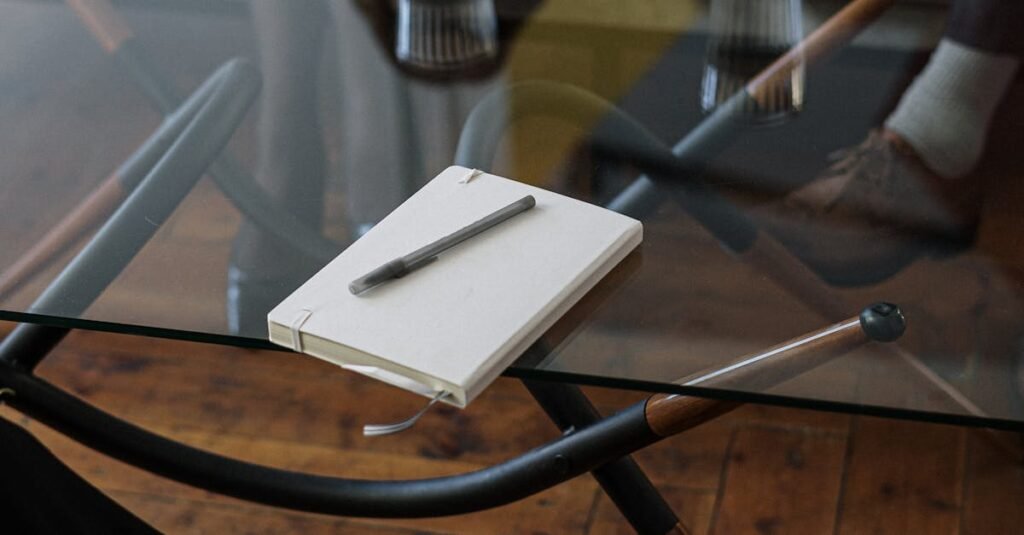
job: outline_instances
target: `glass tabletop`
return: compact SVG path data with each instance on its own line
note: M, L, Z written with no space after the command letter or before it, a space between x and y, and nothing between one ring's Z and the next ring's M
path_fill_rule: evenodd
M757 75L841 9L845 3L809 0L593 2L585 10L569 0L429 0L297 2L33 2L0 0L0 234L0 318L266 348L266 311L448 165L466 165L628 212L644 223L644 243L507 371L510 375L1018 428L1024 419L1020 394L1022 253L1019 238L1024 165L1014 147L1024 121L1021 83L1013 84L993 120L982 160L963 183L983 185L967 224L910 236L862 232L875 215L832 218L793 201L795 192L825 174L848 173L850 160L883 146L890 152L868 175L883 176L899 157L875 130L888 117L943 32L947 12L943 2L900 3L836 50L806 50L771 84L751 85ZM263 73L262 93L218 161L171 213L137 255L84 311L55 295L42 306L37 300L132 189L119 167L175 107L220 65L234 57L249 58ZM870 344L769 389L681 386L677 380L851 316L877 300L899 303L909 324L897 351ZM116 191L108 210L98 209L97 191ZM912 195L885 184L878 198Z

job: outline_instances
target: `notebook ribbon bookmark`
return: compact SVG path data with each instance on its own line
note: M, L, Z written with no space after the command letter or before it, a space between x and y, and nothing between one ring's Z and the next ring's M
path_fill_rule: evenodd
M405 430L411 427L437 402L449 393L443 390L437 393L423 408L411 417L401 422L390 424L374 424L364 425L363 430L364 436L379 436L397 433Z

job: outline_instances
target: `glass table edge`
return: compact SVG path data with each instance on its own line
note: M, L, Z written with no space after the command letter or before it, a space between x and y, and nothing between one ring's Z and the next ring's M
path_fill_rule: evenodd
M905 420L1012 431L1024 431L1024 422L1002 418L900 408L743 391L679 385L646 380L595 375L513 366L503 371L502 376L526 380L548 381L578 385L656 393L688 395L712 399L857 415L872 416ZM42 325L61 328L86 330L136 336L142 336L251 349L262 349L288 353L292 351L263 339L156 327L141 325L0 310L0 321Z

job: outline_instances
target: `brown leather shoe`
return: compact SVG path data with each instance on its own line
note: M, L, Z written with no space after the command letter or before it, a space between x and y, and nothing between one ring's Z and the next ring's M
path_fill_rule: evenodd
M843 150L834 155L835 162L818 178L788 195L781 204L760 215L764 226L827 281L835 285L854 286L878 282L892 275L920 256L949 254L970 246L975 236L980 196L974 180L946 180L936 175L925 166L905 142L888 132L872 131L860 145Z

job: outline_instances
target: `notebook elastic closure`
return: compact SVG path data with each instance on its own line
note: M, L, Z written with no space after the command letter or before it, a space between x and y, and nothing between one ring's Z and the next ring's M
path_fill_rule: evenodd
M483 174L483 171L474 168L468 171L464 176L460 178L457 182L461 184L465 184L468 183L477 177Z
M295 352L304 353L301 337L301 328L312 315L312 311L308 309L302 309L290 325L291 343L291 347Z

